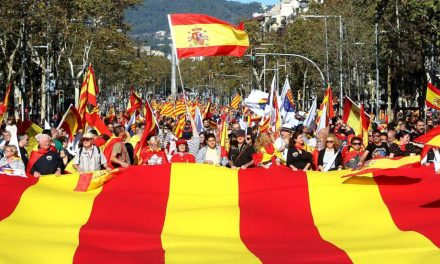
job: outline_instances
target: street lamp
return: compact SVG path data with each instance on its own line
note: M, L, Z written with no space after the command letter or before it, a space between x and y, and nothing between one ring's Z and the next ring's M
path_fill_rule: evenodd
M340 100L341 112L342 112L343 90L343 71L342 67L343 61L342 55L343 55L342 49L343 39L343 33L342 16L334 15L302 15L303 18L324 18L325 26L325 30L326 52L326 68L327 80L329 83L329 59L328 44L327 23L327 18L334 18L339 19L339 33L340 37L339 50L339 58L340 70L339 68L340 76Z

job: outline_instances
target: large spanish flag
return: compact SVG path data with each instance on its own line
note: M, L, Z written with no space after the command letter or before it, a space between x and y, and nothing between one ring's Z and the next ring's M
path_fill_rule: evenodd
M240 57L244 55L249 45L249 39L247 34L244 30L244 25L242 22L238 27L216 18L201 14L170 14L169 20L172 38L174 43L178 58L201 56L233 56Z
M428 82L426 96L426 105L431 108L438 110L440 110L440 89L434 86L432 83Z
M51 176L31 179L0 175L0 263L6 263L273 263L440 263L440 177L429 167L381 170L361 176L345 177L348 171L320 172L294 172L284 166L267 169L236 170L201 164L174 164L159 166L132 166L100 187L80 189L89 191L76 191L82 181L78 173L55 178Z

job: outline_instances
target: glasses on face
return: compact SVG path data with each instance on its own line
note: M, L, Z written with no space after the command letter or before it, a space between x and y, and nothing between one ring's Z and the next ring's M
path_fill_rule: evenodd
M247 137L246 140L251 140L251 138L249 137Z
M352 143L352 145L361 145L361 143L359 142L356 142Z
M88 138L84 138L83 141L87 141L88 142L92 140L93 139Z
M331 140L327 140L326 143L333 143L333 141Z

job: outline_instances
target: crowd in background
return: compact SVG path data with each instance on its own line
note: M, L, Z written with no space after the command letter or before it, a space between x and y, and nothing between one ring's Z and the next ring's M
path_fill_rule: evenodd
M419 118L411 112L407 115L387 124L372 123L368 131L368 140L354 134L354 130L337 117L332 118L328 127L318 130L302 125L302 116L297 116L299 123L294 127L285 124L277 131L271 128L263 132L258 122L248 127L237 121L240 113L231 110L227 117L226 127L227 137L226 142L221 142L220 113L215 111L209 118L205 118L201 129L196 127L195 121L191 115L186 114L186 121L180 139L175 134L176 118L164 117L157 121L157 130L144 141L141 140L144 134L145 123L134 124L132 129L127 127L122 114L113 120L106 120L106 125L112 136L100 134L94 129L79 130L74 138L70 138L67 132L62 128L45 129L35 137L39 144L31 149L26 147L30 137L25 133L19 133L14 117L8 118L2 126L2 134L0 140L0 167L3 171L12 170L22 170L35 177L52 174L60 175L71 172L88 172L100 170L106 170L133 165L157 165L171 163L202 163L217 166L223 166L233 169L245 169L258 167L269 168L273 166L286 166L294 171L318 170L325 171L348 169L360 169L371 160L383 158L393 158L420 154L423 146L411 142L439 124L438 120L432 116L425 121ZM436 158L432 151L428 153L427 162L434 162Z

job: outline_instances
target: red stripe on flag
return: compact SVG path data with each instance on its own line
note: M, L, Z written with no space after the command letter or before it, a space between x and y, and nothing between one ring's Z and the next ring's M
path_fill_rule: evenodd
M30 187L38 182L38 178L27 178L12 176L0 175L0 221L6 218L13 213L20 200L23 193Z
M170 17L172 26L185 25L206 24L221 24L230 26L233 28L240 30L244 30L242 26L235 26L225 21L223 21L214 17L209 16L202 14L171 14Z
M133 166L127 169L121 177L116 177L104 185L103 189L95 200L89 220L80 230L79 239L79 244L74 257L74 263L165 263L165 255L161 241L161 235L164 224L169 191L171 166L149 166L147 171L144 166Z
M424 101L426 102L426 106L433 109L440 110L440 108L436 105L431 104L428 100Z
M260 170L256 173L251 170L239 170L239 186L240 226L241 238L249 250L254 254L264 263L301 263L305 262L312 263L352 263L346 253L332 244L322 239L314 223L310 206L307 177L305 172L292 173L287 167L275 167L270 170Z
M390 170L374 172L374 178L378 186L383 199L388 208L393 219L398 228L403 231L414 231L423 235L432 241L440 249L440 176L435 173L433 167L421 167L416 170L407 168Z
M430 90L437 95L440 96L440 89L433 85L432 83L428 82L428 86L427 84L429 90Z
M227 56L229 56L242 57L245 53L248 47L246 46L229 45L225 45L223 46L211 46L207 47L187 48L177 48L177 54L179 58L199 56L211 56L221 54Z

